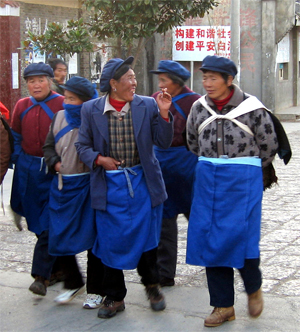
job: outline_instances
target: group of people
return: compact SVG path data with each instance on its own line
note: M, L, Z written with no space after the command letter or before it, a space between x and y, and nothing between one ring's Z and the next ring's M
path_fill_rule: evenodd
M123 270L137 269L152 309L156 311L165 310L166 302L160 287L175 286L177 255L177 216L183 213L188 221L187 264L205 266L211 303L215 310L205 319L205 326L218 326L235 318L234 306L233 268L239 269L246 289L250 316L258 317L263 310L262 279L259 267L259 241L263 184L263 170L270 166L280 146L270 112L256 98L245 93L233 82L238 69L231 60L216 56L208 56L202 61L203 85L207 93L202 97L187 87L185 82L190 78L190 72L178 62L167 60L160 61L157 69L150 72L158 76L159 90L151 97L136 95L137 80L132 68L133 56L126 59L114 58L105 63L100 80L101 98L90 81L77 75L65 82L63 78L53 83L54 71L47 63L34 63L25 68L24 75L30 96L17 102L12 115L11 127L14 139L14 150L11 157L14 167L11 203L12 210L26 218L28 229L36 234L37 240L34 250L31 275L35 280L29 288L35 294L46 295L48 285L60 278L64 280L64 292L54 299L58 303L66 303L85 291L85 285L75 255L87 250L87 296L82 307L90 309L98 308L98 318L109 318L126 309L124 299L127 292ZM54 62L62 77L67 71L67 65L61 61ZM54 83L60 88L64 96L54 91ZM281 157L289 159L290 155Z

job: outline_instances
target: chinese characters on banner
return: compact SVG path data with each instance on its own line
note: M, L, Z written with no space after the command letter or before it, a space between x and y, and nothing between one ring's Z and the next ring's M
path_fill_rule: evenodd
M181 26L173 29L173 61L201 61L208 55L217 55L230 58L230 26Z

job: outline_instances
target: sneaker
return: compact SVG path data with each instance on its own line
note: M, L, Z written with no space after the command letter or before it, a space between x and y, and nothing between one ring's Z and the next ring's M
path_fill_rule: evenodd
M54 301L60 304L68 303L69 302L73 299L78 295L82 294L85 290L85 286L83 286L80 288L69 290L61 294L54 299Z
M94 309L100 307L102 299L102 297L100 295L96 294L87 294L85 301L83 303L83 308L88 309Z
M101 318L110 318L116 315L117 312L120 312L125 310L125 305L124 300L120 301L115 301L107 299L107 297L106 297L102 300L98 313L98 317Z
M30 285L29 290L33 292L33 293L38 295L45 296L47 292L47 287L49 283L50 282L43 277L41 276L36 276L35 279L35 281Z
M146 286L146 291L148 298L150 301L151 308L155 311L160 311L165 309L166 307L166 303L164 297L165 296L161 293L160 288L158 284L154 284L156 285L150 285Z

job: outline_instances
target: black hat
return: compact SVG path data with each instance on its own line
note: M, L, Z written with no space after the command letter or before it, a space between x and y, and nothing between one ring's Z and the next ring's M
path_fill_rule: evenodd
M150 73L157 74L166 73L170 73L181 78L183 81L187 81L190 77L191 75L189 71L183 66L179 63L175 61L169 60L162 60L159 62L158 69L156 70L151 70Z
M73 76L67 81L65 85L59 85L64 89L70 91L80 96L86 96L92 98L94 94L95 90L93 83L91 83L88 79L81 77L77 76Z
M54 77L53 70L49 65L42 62L38 62L40 63L33 63L27 66L24 71L23 75L24 79L31 76L45 76Z
M213 55L214 56L207 56L203 59L202 66L198 69L202 70L206 70L218 72L225 73L234 77L235 77L238 71L237 70L235 63L231 60L227 58Z
M110 90L110 81L119 67L124 64L132 64L134 57L130 56L125 60L118 58L114 58L108 61L105 65L103 69L102 74L100 80L100 91L102 92L106 92Z

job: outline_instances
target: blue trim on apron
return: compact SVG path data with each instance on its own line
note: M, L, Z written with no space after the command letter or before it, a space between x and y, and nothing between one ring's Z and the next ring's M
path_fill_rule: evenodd
M246 158L235 158L231 159L215 158L212 163L210 158L200 158L196 168L194 188L194 195L188 229L186 262L189 264L209 267L222 266L243 268L245 259L259 258L259 249L261 214L263 187L262 172L261 167L257 167L257 161L262 162L257 158L249 158L249 164L245 163Z
M27 154L22 150L15 166L14 173L11 197L11 208L17 213L25 217L28 227L28 229L38 235L49 228L49 215L48 211L49 193L51 182L54 176L50 174L46 174L46 165L43 158L32 156Z
M54 114L51 109L47 106L46 102L50 101L51 100L60 96L59 94L53 94L44 100L40 102L31 96L30 99L32 101L33 105L32 105L22 112L20 116L21 121L22 121L25 115L34 107L38 105L40 105L42 108L47 114L52 121Z
M193 95L197 94L195 92L192 92L188 93L180 94L172 98L172 102L177 111L182 115L185 120L187 120L187 116L186 115L182 109L176 102L177 101L187 96Z
M93 249L93 253L100 258L105 265L117 269L135 269L141 257L142 253L157 247L159 242L161 228L162 212L162 204L153 208L151 206L151 201L146 182L142 166L138 165L130 168L135 174L129 171L126 178L124 170L110 171L106 171L107 193L107 207L106 211L96 210L97 237ZM133 195L130 195L130 189L128 185L129 178Z
M58 190L58 176L55 176L51 184L49 206L50 223L49 228L49 253L54 256L69 255L74 255L92 248L96 237L95 211L91 208L90 187L90 173L82 173L84 174L62 175L63 179L63 186L62 190Z
M171 147L167 149L162 149L154 145L154 149L157 159L159 160L168 196L168 198L164 203L163 218L169 219L181 213L189 213L192 202L192 197L194 174L198 158L195 154L187 150L185 146L175 147Z
M69 124L68 125L60 130L55 136L55 144L57 144L57 143L61 137L62 137L69 132L75 128Z

